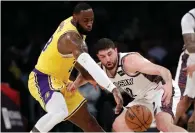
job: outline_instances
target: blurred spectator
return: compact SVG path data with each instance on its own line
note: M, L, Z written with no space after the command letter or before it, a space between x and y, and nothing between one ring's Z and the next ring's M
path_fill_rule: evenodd
M87 99L87 103L89 112L95 117L97 117L97 111L96 104L101 94L99 86L96 90L90 83L88 83L84 85L79 88L79 92Z
M16 91L9 86L9 84L5 83L1 83L1 98L2 102L1 109L1 131L6 132L25 132L27 127L26 126L27 122L23 117L20 112L20 96L19 92Z

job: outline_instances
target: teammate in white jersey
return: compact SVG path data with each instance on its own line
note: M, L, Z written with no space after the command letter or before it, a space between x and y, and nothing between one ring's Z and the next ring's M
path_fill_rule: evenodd
M195 109L195 104L194 99L195 101L195 72L193 72L193 68L195 64L195 8L188 12L182 17L181 24L182 32L184 43L184 48L182 53L181 53L177 69L175 80L178 84L181 90L181 94L182 96L179 103L177 107L177 110L175 122L177 124L178 121L181 116L186 112L190 105L194 102L194 106ZM188 131L195 131L195 110L188 122Z
M135 99L126 106L131 108L131 106L140 104L148 107L152 112L155 119L158 130L165 132L187 132L184 129L173 124L173 119L174 115L172 111L172 78L171 74L169 70L161 66L152 63L143 57L138 53L134 52L126 53L118 53L117 49L114 43L110 39L104 38L98 41L96 45L95 51L98 57L101 62L101 66L102 68L114 84L127 93L131 96L131 97ZM126 110L122 110L124 111L114 120L113 127L114 131L119 132L126 132L133 131L126 126L125 117Z

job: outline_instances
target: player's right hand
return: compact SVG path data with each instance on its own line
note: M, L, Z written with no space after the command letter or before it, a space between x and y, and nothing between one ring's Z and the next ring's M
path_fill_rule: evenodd
M119 114L121 110L123 107L123 99L120 92L117 88L113 89L113 92L112 90L114 98L117 105L116 106L115 110L115 114Z
M74 92L77 88L74 83L75 82L70 81L72 82L68 82L66 86L67 90L67 91Z
M195 64L191 65L190 65L183 69L184 70L186 70L188 75L190 76L188 77L192 78L193 72L195 72Z

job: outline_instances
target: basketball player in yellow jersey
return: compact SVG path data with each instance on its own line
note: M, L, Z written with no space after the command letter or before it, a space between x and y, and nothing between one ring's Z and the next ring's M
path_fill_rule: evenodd
M73 16L69 18L62 22L47 43L43 49L34 70L30 73L28 84L31 95L39 102L42 108L48 113L41 117L38 121L34 127L31 132L48 132L57 124L61 122L65 119L70 121L78 126L86 132L103 132L103 130L98 124L95 119L91 116L87 110L85 100L79 93L78 91L70 92L67 90L67 86L73 85L77 89L77 85L70 81L69 82L69 77L74 66L79 70L81 76L90 82L92 78L101 86L113 93L113 95L117 104L115 111L117 115L120 111L123 104L122 98L120 93L113 83L109 79L99 66L95 62L90 56L87 52L87 48L84 41L88 33L92 30L92 26L94 18L93 10L89 5L84 3L80 3L74 8Z

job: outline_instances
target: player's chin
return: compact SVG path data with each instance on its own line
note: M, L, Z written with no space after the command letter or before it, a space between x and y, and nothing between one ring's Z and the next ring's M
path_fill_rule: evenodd
M88 29L85 31L90 32L92 31L92 29Z
M92 30L92 26L88 26L90 27L86 27L86 30L91 31Z
M107 66L106 68L107 70L111 70L115 67L111 66Z

